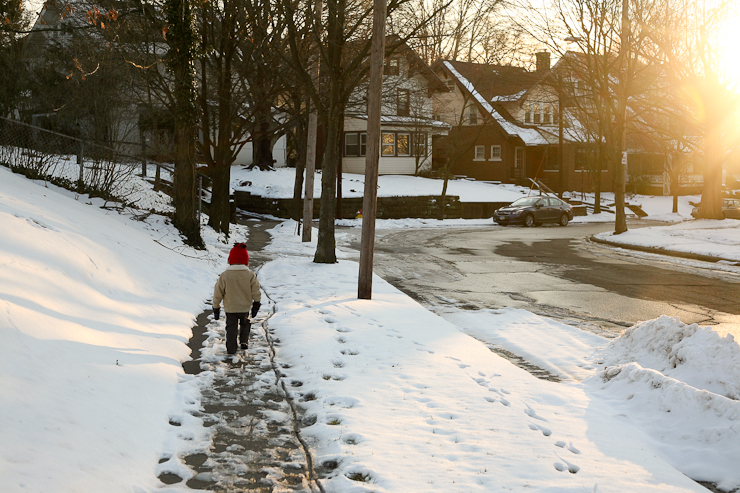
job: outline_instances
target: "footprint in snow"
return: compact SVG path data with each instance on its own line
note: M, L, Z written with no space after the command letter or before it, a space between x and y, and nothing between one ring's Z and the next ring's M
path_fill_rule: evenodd
M564 463L558 462L554 463L555 469L561 472L566 470L572 474L576 474L580 469L580 467L563 459L558 456L558 458Z
M549 436L552 434L551 430L545 427L543 427L539 425L533 424L528 424L529 428L534 431L538 431L537 430L541 431L544 436Z
M462 364L457 365L462 369L466 368L471 366L472 365Z
M426 352L430 354L435 354L434 351L429 350L427 349L417 348L418 351Z
M326 315L332 315L332 312L328 310L324 309L322 309L318 311L320 312L318 313Z
M351 329L347 327L339 327L335 330L338 332L343 333L351 332Z
M337 322L337 320L332 317L327 317L323 320L327 323L332 324Z
M567 450L574 454L579 455L581 454L580 450L573 446L572 442L568 445ZM554 444L558 447L566 449L566 443L563 441L558 441Z
M542 420L540 421L548 422L548 420L538 415L534 409L530 406L526 404L527 408L524 412L529 416L535 419Z

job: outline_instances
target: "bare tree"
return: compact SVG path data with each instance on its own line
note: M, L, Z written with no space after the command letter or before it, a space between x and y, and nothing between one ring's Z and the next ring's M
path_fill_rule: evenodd
M649 37L655 44L654 52L650 53L656 61L664 63L673 82L674 93L681 106L685 124L697 129L702 142L704 183L699 217L714 219L723 219L721 191L723 165L729 147L725 131L738 104L738 95L730 90L731 83L722 67L724 60L721 50L721 36L723 24L737 6L730 0L707 1L662 0L663 22L649 25Z

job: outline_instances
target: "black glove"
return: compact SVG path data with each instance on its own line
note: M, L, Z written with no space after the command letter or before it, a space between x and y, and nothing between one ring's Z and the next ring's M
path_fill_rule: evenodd
M251 313L251 317L254 318L258 312L261 306L261 302L259 301L254 301L252 306Z
M213 312L214 318L215 320L219 320L220 316L220 307L215 307L217 308L213 308Z

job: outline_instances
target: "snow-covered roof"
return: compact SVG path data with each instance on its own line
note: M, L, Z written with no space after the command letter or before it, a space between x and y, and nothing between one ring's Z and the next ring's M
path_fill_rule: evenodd
M476 89L473 84L460 74L450 62L445 61L444 66L457 78L460 83L483 108L500 126L508 135L519 137L527 146L545 145L549 142L541 135L537 129L523 128L507 120L487 101L480 94Z
M440 121L416 117L396 116L385 116L381 116L381 124L395 124L409 126L418 126L440 128L449 130L452 125ZM347 115L351 117L365 120L369 119L367 115L359 114L361 115Z
M527 93L526 89L518 92L518 93L510 95L501 95L492 97L491 101L492 103L499 102L514 102L518 100Z

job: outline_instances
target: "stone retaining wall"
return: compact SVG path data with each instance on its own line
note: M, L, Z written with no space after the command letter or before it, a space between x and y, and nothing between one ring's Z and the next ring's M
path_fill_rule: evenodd
M438 218L438 196L414 196L412 197L379 197L377 204L377 218L382 219L427 218ZM282 218L289 218L293 199L276 199L260 197L244 191L235 191L234 200L237 208L256 213L270 215ZM501 202L481 203L461 203L458 196L448 196L445 217L450 218L492 218L494 210L509 204ZM342 198L342 218L354 218L362 208L362 198ZM319 199L314 199L314 218L319 218Z

